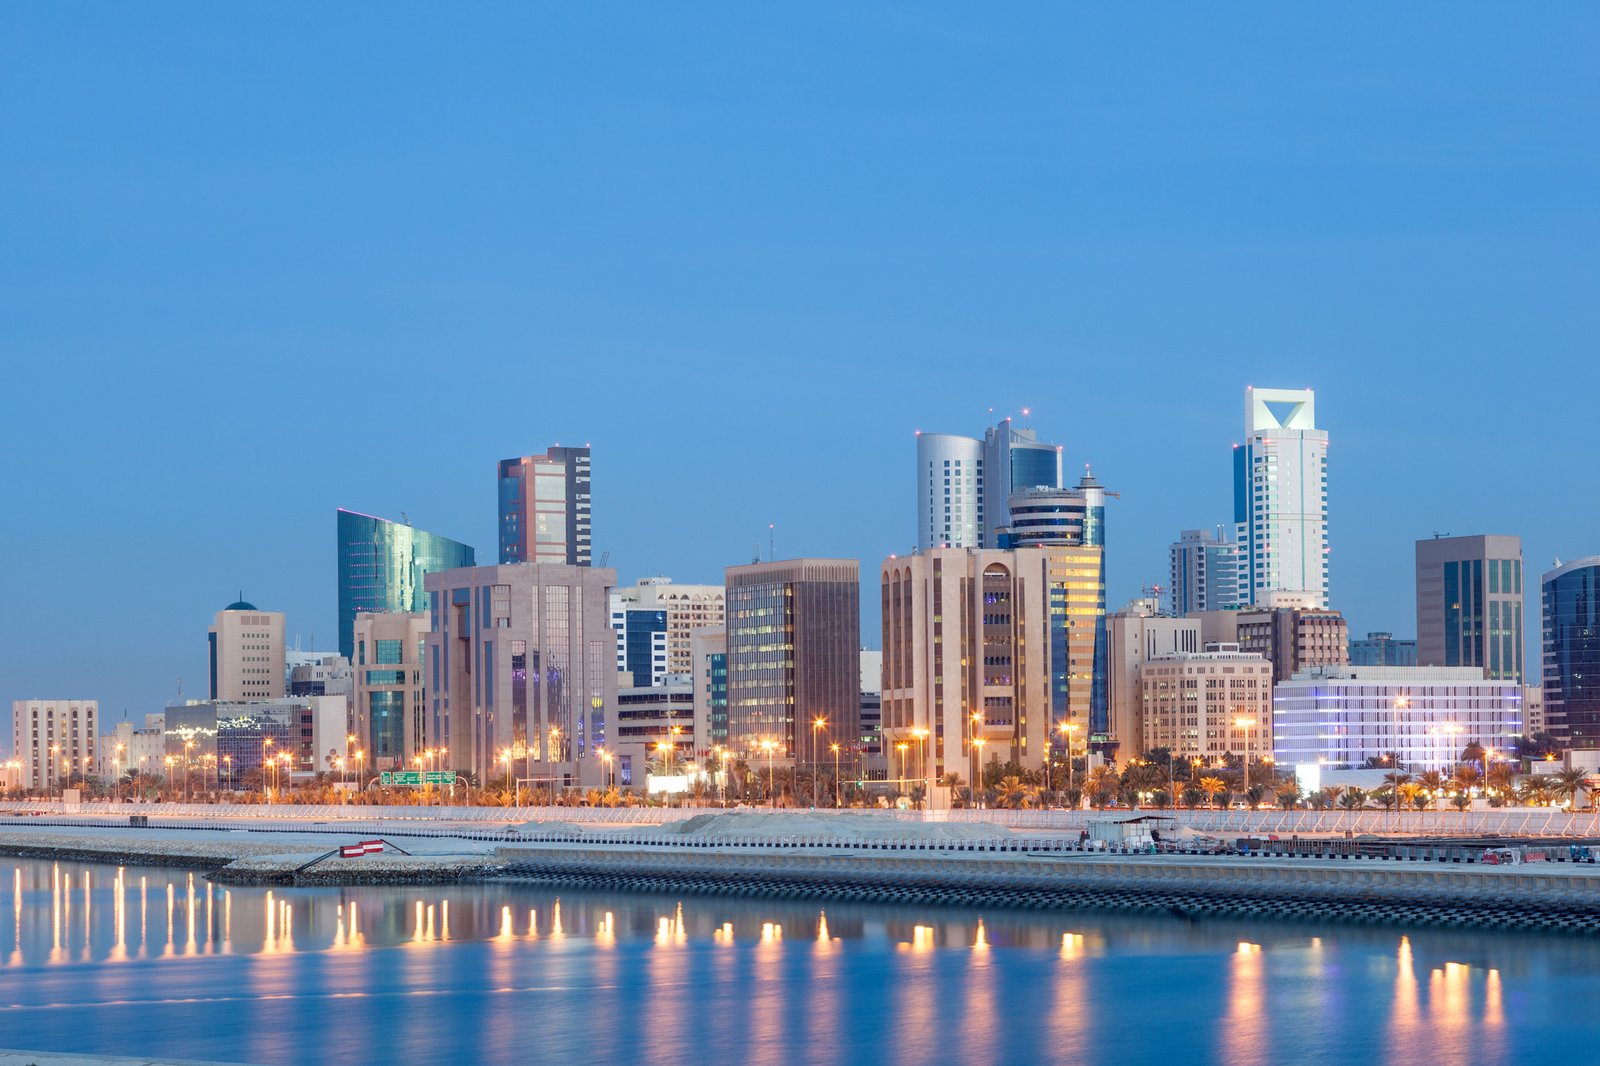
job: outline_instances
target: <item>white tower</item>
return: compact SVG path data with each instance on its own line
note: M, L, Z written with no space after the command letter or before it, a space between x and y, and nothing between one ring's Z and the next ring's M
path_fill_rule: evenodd
M1244 443L1234 445L1234 499L1239 567L1238 598L1245 605L1264 605L1275 590L1302 593L1308 606L1328 606L1327 467L1328 433L1315 427L1313 390L1249 389L1245 390L1246 432Z
M983 490L983 443L976 439L957 435L918 432L917 438L917 545L922 551L941 546L971 548L980 547L984 521L982 506Z

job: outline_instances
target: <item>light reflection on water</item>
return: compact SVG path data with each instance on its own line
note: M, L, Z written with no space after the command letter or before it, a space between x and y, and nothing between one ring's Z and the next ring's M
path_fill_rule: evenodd
M1064 1061L1269 1063L1314 1050L1323 1063L1512 1062L1525 1047L1585 1039L1586 1004L1600 989L1586 939L1047 913L972 912L934 907L876 907L555 891L512 885L329 889L244 889L216 886L189 872L0 859L14 898L0 919L0 1025L7 1045L37 1049L270 1063L317 1060L517 1061L536 1043L550 1061L789 1061L803 1048L806 1062Z

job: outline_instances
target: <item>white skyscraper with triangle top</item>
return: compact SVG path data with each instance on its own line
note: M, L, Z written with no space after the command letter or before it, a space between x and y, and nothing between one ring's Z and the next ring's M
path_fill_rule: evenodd
M1245 397L1245 440L1234 445L1234 495L1239 570L1238 598L1245 605L1267 606L1275 592L1295 593L1295 601L1310 606L1328 606L1327 463L1328 433L1316 427L1313 391L1247 388Z

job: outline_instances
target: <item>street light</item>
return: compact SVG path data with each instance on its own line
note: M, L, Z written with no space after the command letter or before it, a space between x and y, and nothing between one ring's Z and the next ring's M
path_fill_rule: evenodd
M60 744L52 744L49 749L52 755L51 764L55 771L55 777L59 780L61 776L60 771L59 756L61 749ZM64 784L63 786L63 804L64 802ZM47 788L47 795L51 790Z
M1071 790L1073 786L1073 735L1079 727L1076 723L1062 721L1058 728L1064 739L1067 763L1067 790Z
M778 745L775 740L769 739L762 742L760 746L767 751L769 762L769 804L772 809L776 810L776 800L775 779L774 758Z
M819 786L818 775L819 732L826 726L826 718L820 715L815 717L812 724L813 736L812 756L813 796L813 810L818 806L818 790Z
M929 734L928 729L919 726L911 729L911 735L917 739L919 752L918 769L918 777L923 779L924 787L926 792L930 783L927 779L928 778L924 744Z
M1244 731L1244 759L1243 792L1249 793L1250 729L1258 723L1255 718L1242 716L1234 718L1234 725Z
M839 760L841 747L839 743L835 742L831 744L831 749L834 756L835 766L836 808L842 809L842 788L840 780L840 769Z
M125 745L121 743L115 744L114 771L114 780L113 784L114 790L119 783L120 785L122 756L125 750Z
M268 773L274 766L270 749L274 743L274 738L266 735L263 739L262 768L263 792L263 802L271 803L271 795L268 785Z
M977 763L979 771L981 772L982 762L982 750L987 742L982 736L974 738L973 742L974 748L977 755ZM977 773L974 774L973 791L976 806L976 797L978 796L977 785Z

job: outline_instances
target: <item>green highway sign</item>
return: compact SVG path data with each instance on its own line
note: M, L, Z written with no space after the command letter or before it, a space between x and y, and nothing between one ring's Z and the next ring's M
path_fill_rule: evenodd
M380 783L384 786L454 785L456 781L456 771L385 771L380 774Z

